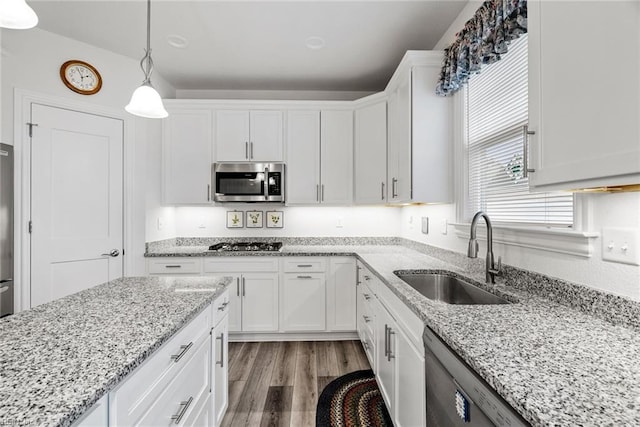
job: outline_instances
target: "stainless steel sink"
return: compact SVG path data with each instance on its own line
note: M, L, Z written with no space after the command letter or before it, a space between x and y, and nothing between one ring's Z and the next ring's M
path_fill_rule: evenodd
M481 304L509 304L510 302L500 297L479 288L461 279L454 276L440 273L421 273L403 272L394 272L400 278L427 298L449 304L468 304L472 305Z

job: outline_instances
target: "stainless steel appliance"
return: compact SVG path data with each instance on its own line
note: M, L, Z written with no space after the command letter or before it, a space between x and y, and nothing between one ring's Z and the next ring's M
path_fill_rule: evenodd
M212 167L212 179L214 191L214 201L219 202L285 202L285 165L281 163L214 163Z
M210 246L208 250L219 252L256 252L260 251L275 252L282 250L282 242L222 242Z
M430 329L426 328L424 333L425 351L425 363L427 406L427 423L428 427L481 426L528 426L529 424L506 403L501 397L434 334Z
M13 166L13 147L5 144L0 144L0 318L14 313L14 297L13 266L14 262L13 215L13 211L14 207L13 202L14 197L13 190L14 186L13 175L14 171Z

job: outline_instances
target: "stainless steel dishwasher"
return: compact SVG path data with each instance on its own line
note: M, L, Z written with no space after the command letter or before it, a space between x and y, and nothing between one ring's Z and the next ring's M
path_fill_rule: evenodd
M476 426L528 426L529 424L506 403L494 390L471 369L428 328L425 328L424 338L425 346L425 358L427 422L427 427Z

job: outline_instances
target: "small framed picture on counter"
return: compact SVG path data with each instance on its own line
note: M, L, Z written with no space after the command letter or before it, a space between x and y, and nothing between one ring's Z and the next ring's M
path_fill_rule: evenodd
M226 224L227 228L243 228L244 226L243 220L244 218L244 213L241 211L227 211L227 219Z
M266 211L266 223L267 228L283 228L284 215L283 211Z
M264 219L263 218L263 211L246 211L246 228L263 228Z

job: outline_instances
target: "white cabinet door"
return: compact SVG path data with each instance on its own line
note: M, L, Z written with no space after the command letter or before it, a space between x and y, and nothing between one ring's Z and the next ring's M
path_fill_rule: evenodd
M212 375L213 409L214 425L219 426L228 406L228 333L229 319L226 315L214 328L212 334L212 344L213 348L212 352L213 358Z
M327 281L327 330L334 331L352 331L356 330L356 267L354 258L331 257L329 267L329 275Z
M355 115L355 201L358 204L384 204L386 200L387 158L387 110L386 99L356 110Z
M242 306L242 330L245 332L273 332L278 330L278 273L249 273L242 276L241 284Z
M163 120L163 203L171 205L182 204L208 204L211 200L210 195L212 152L212 125L211 112L207 110L190 110L176 109L170 111L169 117Z
M283 115L281 111L250 111L250 124L249 157L251 161L258 161L262 162L275 161L279 162L283 160Z
M372 304L375 314L376 355L377 367L376 375L381 392L390 414L393 418L395 411L395 404L394 400L395 396L396 363L393 357L395 353L394 342L395 344L395 336L391 333L396 329L394 320L384 307L375 297Z
M287 111L287 131L286 182L287 186L286 197L287 204L317 204L320 200L320 110L310 111Z
M88 410L77 420L73 423L72 427L106 427L109 425L108 420L108 395L105 395Z
M529 1L529 130L536 133L529 138L531 160L529 166L536 170L529 175L531 186L538 190L551 189L571 189L640 183L640 134L638 124L640 113L640 3L636 1L579 2L579 17L576 21L576 4L571 2ZM585 28L597 28L597 31L584 31ZM614 64L605 58L615 58Z
M321 183L320 196L321 202L326 204L347 205L352 204L353 194L353 110L322 110L321 115Z
M238 332L242 330L242 308L241 285L242 278L240 274L232 273L223 273L223 275L233 277L229 291L229 331L234 332Z
M236 161L249 161L250 123L248 111L238 110L220 110L215 113L216 117L215 130L215 162Z
M394 330L395 346L396 379L395 388L396 392L395 403L396 406L394 418L394 425L401 427L423 426L426 425L426 407L425 364L424 349L418 351L412 344L402 330Z
M282 331L324 331L326 328L326 312L325 287L326 278L324 273L287 273L284 277L283 289L282 324Z
M392 188L392 201L397 202L406 202L411 201L412 195L412 124L411 115L412 111L411 104L412 100L411 89L411 75L409 72L402 81L397 90L397 111L395 117L395 132L396 140L394 143L394 148L397 152L396 160L397 164L396 172L390 184Z
M396 184L399 172L399 164L398 131L398 92L396 90L389 93L387 104L387 114L388 118L387 127L387 170L386 201L393 202L397 200L396 193Z

